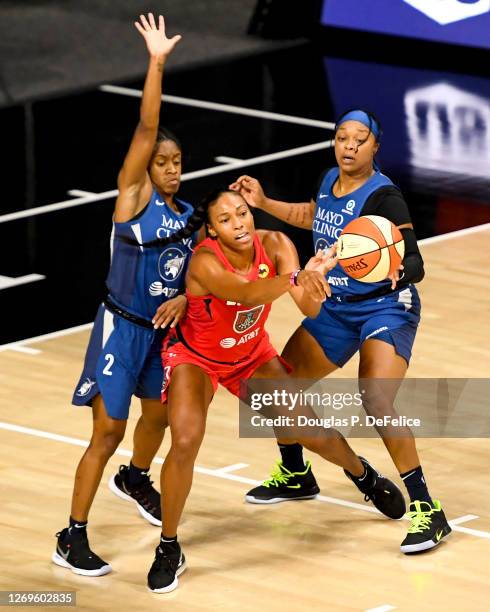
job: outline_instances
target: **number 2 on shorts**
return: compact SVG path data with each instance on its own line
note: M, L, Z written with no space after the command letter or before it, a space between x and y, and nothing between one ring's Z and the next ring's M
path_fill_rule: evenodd
M115 359L113 354L106 354L104 357L107 362L107 363L103 370L103 374L105 375L112 376L113 372L112 373L111 368L113 364Z

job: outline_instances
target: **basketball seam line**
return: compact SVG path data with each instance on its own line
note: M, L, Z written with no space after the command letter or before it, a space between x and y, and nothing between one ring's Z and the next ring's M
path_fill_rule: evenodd
M381 249L389 248L390 246L394 246L403 241L399 241L382 247L378 247L378 248L371 251L366 252L359 255L352 255L347 258L350 259L356 257L362 257L369 254L379 251L383 250ZM342 258L339 257L340 260L343 261ZM357 235L359 234L354 234Z

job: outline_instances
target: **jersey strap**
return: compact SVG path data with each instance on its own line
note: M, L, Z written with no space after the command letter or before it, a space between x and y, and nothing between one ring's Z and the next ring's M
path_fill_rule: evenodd
M206 248L212 251L220 261L226 269L232 272L237 272L233 267L226 257L218 241L215 239L209 237L196 246L193 252L197 252L200 248ZM266 258L267 263L270 263L272 268L272 263L267 256L260 240L259 235L255 232L254 239L254 261L250 271L245 277L248 280L254 280L256 276L256 272L261 259L261 255Z

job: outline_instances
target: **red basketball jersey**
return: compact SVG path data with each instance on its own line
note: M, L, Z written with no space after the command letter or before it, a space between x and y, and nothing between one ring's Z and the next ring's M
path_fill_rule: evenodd
M263 329L271 308L270 304L248 307L235 302L222 300L213 295L195 296L186 291L188 306L185 318L179 325L178 335L185 345L202 356L213 361L226 363L242 361L250 355L259 342L269 337ZM273 263L267 255L256 232L254 239L255 256L252 268L245 278L250 281L262 278L274 277L276 273ZM195 251L204 247L213 251L227 270L235 272L216 240L208 238L196 247Z

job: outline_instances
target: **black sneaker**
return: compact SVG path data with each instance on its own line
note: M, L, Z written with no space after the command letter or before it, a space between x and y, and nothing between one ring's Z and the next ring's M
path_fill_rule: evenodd
M112 567L90 550L86 530L74 536L70 533L70 528L66 528L56 534L58 540L56 549L52 556L52 561L56 564L63 567L71 569L74 573L86 576L100 576L108 573L112 571Z
M372 501L375 507L383 514L389 518L394 519L401 519L404 515L406 511L406 504L402 493L396 484L376 471L364 457L358 457L367 469L370 485L363 487L363 483L359 483L348 471L344 470L347 477L353 481L359 489L365 496L365 501Z
M108 484L111 491L121 498L126 500L135 502L140 513L145 519L153 525L158 526L162 526L160 499L160 493L151 485L154 483L150 479L148 474L144 474L142 481L135 487L128 486L128 476L129 467L123 464L119 468L119 472L111 477Z
M304 472L291 472L284 467L282 462L278 461L273 471L270 478L266 480L260 485L252 489L246 494L245 498L247 502L257 504L269 504L293 500L300 500L313 499L320 491L315 478L311 470L311 463L307 460Z
M452 530L446 519L439 500L433 500L433 507L427 501L415 501L410 504L410 510L406 516L412 521L407 534L400 547L402 552L406 554L421 552L428 550L440 544L443 538L449 535Z
M157 593L166 593L175 590L178 585L178 576L184 572L186 568L185 556L182 552L178 542L166 543L160 542L155 552L155 559L148 574L148 587L150 591Z

